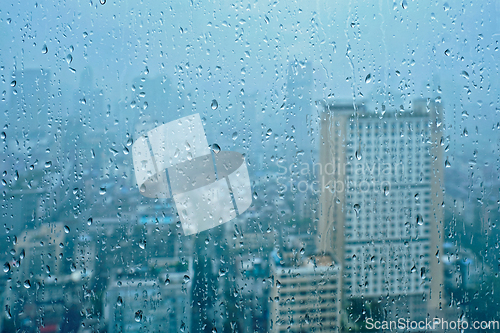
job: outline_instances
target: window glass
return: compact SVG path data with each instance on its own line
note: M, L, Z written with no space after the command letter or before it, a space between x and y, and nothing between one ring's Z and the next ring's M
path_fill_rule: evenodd
M499 330L500 190L500 102L498 57L500 1L283 1L174 1L88 0L53 2L4 0L0 6L0 166L1 178L0 255L0 332L356 332L404 330Z

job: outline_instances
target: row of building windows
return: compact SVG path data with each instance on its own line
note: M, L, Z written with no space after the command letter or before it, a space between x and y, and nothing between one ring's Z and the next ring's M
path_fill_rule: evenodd
M357 130L371 130L373 129L377 130L381 129L385 130L390 128L394 130L398 128L403 129L407 128L407 129L412 131L417 130L421 128L429 127L429 123L427 121L419 119L414 119L413 121L397 122L393 121L380 123L377 121L372 121L368 122L364 121L358 121L360 122L354 120L349 124L349 128L353 131L356 127L355 121L358 123ZM337 126L341 125L337 122Z

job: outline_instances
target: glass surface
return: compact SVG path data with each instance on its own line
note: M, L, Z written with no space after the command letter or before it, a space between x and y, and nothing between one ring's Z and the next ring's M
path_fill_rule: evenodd
M499 331L500 179L499 1L417 1L169 1L96 0L51 2L5 0L0 6L0 169L1 174L0 259L0 332L262 332Z

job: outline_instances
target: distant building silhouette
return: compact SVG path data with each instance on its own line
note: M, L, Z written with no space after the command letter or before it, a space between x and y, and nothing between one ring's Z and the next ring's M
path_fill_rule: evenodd
M50 88L50 71L43 69L27 69L22 71L16 71L13 75L11 96L10 100L9 123L9 127L17 133L22 133L32 138L36 138L41 134L47 133L47 128L52 111L49 106Z
M286 157L294 159L299 155L298 161L306 163L311 163L311 149L315 149L312 141L314 137L311 132L312 120L313 98L312 94L313 90L313 72L312 63L308 61L298 61L296 60L289 64L287 76L285 110L286 123L285 130L288 137L292 138L291 143L296 149L290 149L291 155Z
M173 93L170 80L166 75L153 77L138 77L133 79L131 86L131 93L128 101L128 105L124 105L130 112L133 124L135 122L135 131L139 128L149 130L159 125L179 118L178 108L181 105L179 97Z

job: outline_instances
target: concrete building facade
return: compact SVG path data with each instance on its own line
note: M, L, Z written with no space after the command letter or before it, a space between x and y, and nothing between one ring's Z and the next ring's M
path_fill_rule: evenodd
M388 112L382 115L370 112L361 106L345 105L325 105L321 118L320 156L316 171L321 187L318 234L319 251L339 258L344 273L343 292L344 303L353 298L384 298L402 300L395 303L392 316L403 310L410 312L410 316L421 317L434 313L443 303L443 270L440 260L443 244L443 193L444 187L442 147L442 106L429 101L419 100L414 103L412 111Z
M283 262L278 261L271 266L271 274L274 278L274 282L270 297L272 301L269 310L270 315L268 331L276 333L281 332L312 332L317 331L338 332L340 325L340 294L341 282L340 267L331 261L329 256L312 259L295 264L287 260Z

